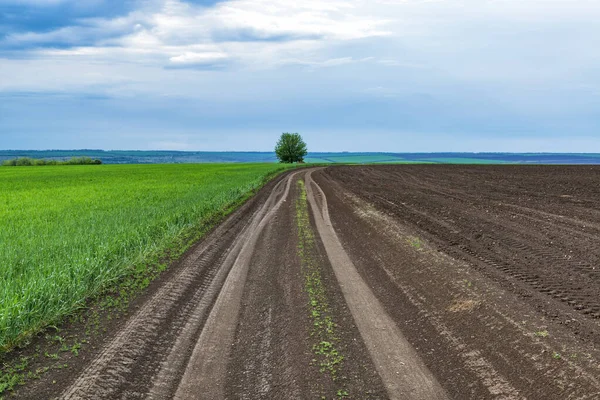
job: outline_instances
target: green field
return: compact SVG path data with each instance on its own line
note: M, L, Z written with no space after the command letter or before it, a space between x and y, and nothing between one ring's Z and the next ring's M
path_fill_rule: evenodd
M448 157L442 157L440 158L432 158L422 160L434 163L451 164L473 164L477 165L486 164L506 164L507 162L502 160L494 159L483 159L460 157L456 157L452 158Z
M181 250L183 239L197 236L263 184L267 177L284 168L281 164L179 164L164 165L115 165L0 168L0 335L0 349L7 350L25 336L59 320L66 315L85 305L87 299L133 274L142 272L147 262L168 250Z
M349 163L362 164L366 163L387 162L396 162L403 161L403 158L385 154L337 154L333 155L328 155L325 157L321 157L331 163Z

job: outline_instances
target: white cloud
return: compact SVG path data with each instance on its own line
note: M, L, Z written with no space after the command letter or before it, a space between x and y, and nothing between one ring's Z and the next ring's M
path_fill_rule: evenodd
M205 52L201 53L195 52L186 52L178 56L171 57L169 60L173 65L178 66L208 65L226 61L230 58L227 54L220 52Z
M468 93L474 97L503 98L497 102L516 109L547 108L548 99L555 98L555 109L564 104L563 98L554 94L569 88L592 86L585 93L599 93L598 81L600 36L600 2L588 0L390 0L306 0L302 2L287 0L235 0L222 2L212 7L202 7L178 0L153 0L139 3L140 7L127 15L111 19L94 18L82 20L80 25L41 34L30 33L11 36L7 39L13 46L46 44L37 50L24 50L29 60L0 60L0 76L11 76L10 80L0 80L0 90L101 90L122 96L137 93L176 96L210 96L212 91L236 99L244 89L248 97L255 96L256 89L248 89L257 76L263 77L261 97L281 91L281 85L291 82L287 90L302 92L314 80L338 80L334 90L346 90L374 97L400 97L412 90L421 92ZM47 44L56 41L72 43L74 47L51 49ZM230 73L208 74L205 70L230 68ZM320 91L317 96L336 95ZM274 86L275 75L281 77Z
M298 3L287 0L238 0L222 2L211 8L200 7L177 0L163 0L124 16L108 20L98 18L82 20L79 26L66 27L45 33L27 33L10 35L4 42L13 46L23 45L38 46L37 54L41 56L66 57L92 57L96 60L112 60L154 62L165 66L176 65L205 64L233 59L262 67L281 64L281 59L299 58L308 63L325 61L311 58L307 51L321 48L331 42L347 41L391 34L384 28L389 21L382 18L370 17L355 7L360 2L334 0L325 2L316 0L308 0ZM74 47L61 50L48 49L54 43L69 44ZM83 42L83 46L76 45Z
M385 35L390 33L382 27L389 21L358 14L356 8L356 2L350 1L329 0L325 2L320 0L307 0L300 2L294 2L287 0L236 0L238 1L225 2L210 10L204 17L214 27L233 31L244 30L263 38L287 36L292 37L322 37L332 39L346 40Z
M343 65L359 63L371 61L374 58L368 57L360 59L356 59L352 57L342 57L340 58L335 58L316 61L308 61L300 59L283 59L278 62L279 65L298 65L310 67L315 68L321 68L341 66Z

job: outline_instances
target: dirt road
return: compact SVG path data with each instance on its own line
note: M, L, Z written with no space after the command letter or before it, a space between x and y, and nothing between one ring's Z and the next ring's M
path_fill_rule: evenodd
M187 253L133 305L130 314L66 372L51 372L17 392L17 398L40 399L341 399L600 399L600 188L600 169L585 167L495 167L383 166L379 167L336 167L299 170L280 176Z

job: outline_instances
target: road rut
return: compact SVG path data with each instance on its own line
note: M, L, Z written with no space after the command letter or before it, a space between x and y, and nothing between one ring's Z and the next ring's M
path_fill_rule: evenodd
M435 378L424 364L414 349L404 337L396 324L387 313L373 293L361 277L339 240L330 220L326 196L320 187L312 180L312 170L305 177L308 196L314 215L317 229L325 247L330 261L357 326L363 338L391 399L447 399L447 395ZM318 196L320 201L320 207L317 201Z

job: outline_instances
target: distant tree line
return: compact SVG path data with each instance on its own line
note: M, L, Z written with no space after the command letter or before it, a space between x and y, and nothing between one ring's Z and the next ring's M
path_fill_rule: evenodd
M36 159L27 157L15 158L17 159L5 160L2 162L2 166L35 166L58 165L98 165L102 164L102 161L98 159L93 159L89 157L72 157L71 159L63 161L57 160Z

